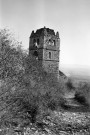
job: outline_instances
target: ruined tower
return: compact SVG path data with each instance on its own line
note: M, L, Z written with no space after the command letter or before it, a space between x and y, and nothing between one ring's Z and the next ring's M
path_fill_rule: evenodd
M59 77L59 56L60 40L58 31L55 35L55 33L54 30L44 27L45 28L42 28L35 31L37 32L32 31L31 36L30 34L29 47L29 54L31 54L40 62L42 67L43 67L46 72L50 73L55 74L55 76Z

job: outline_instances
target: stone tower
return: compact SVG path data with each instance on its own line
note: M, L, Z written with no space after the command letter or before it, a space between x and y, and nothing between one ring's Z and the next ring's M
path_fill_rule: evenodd
M40 63L42 67L43 67L46 72L55 74L55 76L59 78L59 56L60 40L58 31L55 35L55 33L54 30L44 27L45 28L42 28L35 31L37 32L32 31L31 36L30 34L29 47L29 54L33 55Z

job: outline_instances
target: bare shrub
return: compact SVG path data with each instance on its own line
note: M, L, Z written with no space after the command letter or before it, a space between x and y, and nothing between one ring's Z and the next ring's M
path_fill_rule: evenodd
M72 91L76 89L75 88L71 79L69 78L67 82L66 81L66 86L68 91Z
M3 32L0 33L2 36L1 39L1 47L0 54L1 52L0 58L1 64L0 75L0 79L4 80L4 86L3 84L0 90L0 104L3 104L2 109L2 110L5 111L4 115L0 118L5 122L12 123L16 118L18 122L16 123L22 123L28 120L29 120L33 123L35 123L37 119L37 115L40 115L44 109L47 110L49 109L54 110L58 108L63 99L62 98L63 92L65 88L64 84L57 81L57 79L51 74L47 74L44 70L40 65L40 64L36 59L29 55L26 55L26 53L24 53L22 49L19 45L20 45L18 42L12 42L12 40L8 38L6 31L4 31L2 35L2 33ZM15 49L15 45L17 46Z
M75 99L79 101L79 102L83 104L88 105L90 106L90 84L86 82L84 83L80 83L77 90L75 95Z

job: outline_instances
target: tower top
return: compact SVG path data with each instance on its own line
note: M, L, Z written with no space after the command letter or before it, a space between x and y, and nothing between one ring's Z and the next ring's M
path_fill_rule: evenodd
M46 28L44 25L44 28L37 29L35 33L33 30L30 36L30 37L39 36L43 35L46 36L50 35L55 36L58 38L59 38L59 32L54 33L56 32L52 29Z

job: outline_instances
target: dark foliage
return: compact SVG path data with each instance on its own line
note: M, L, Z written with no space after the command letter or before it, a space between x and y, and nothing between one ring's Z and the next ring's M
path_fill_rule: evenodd
M69 91L70 89L70 91L75 89L75 87L74 87L71 79L68 79L67 83L66 81L66 85L68 89Z
M75 94L75 99L82 104L86 106L90 106L90 84L85 82L86 83L80 83Z
M51 74L47 74L40 65L40 64L36 59L24 52L20 46L21 44L17 42L12 41L6 30L2 30L0 34L1 34L1 39L0 48L1 46L0 55L0 60L1 64L0 73L0 78L3 82L3 83L0 87L0 104L3 104L1 110L5 111L2 116L1 119L1 123L5 125L8 125L5 123L8 123L15 126L19 124L19 123L23 125L30 122L35 123L38 117L39 120L45 113L47 113L48 109L52 110L56 110L60 105L63 99L62 97L65 86L62 82L58 82L58 80Z
M83 94L82 96L80 93L76 93L75 96L75 100L76 100L80 103L85 105L86 104L86 100Z

